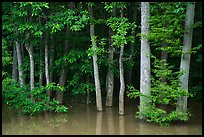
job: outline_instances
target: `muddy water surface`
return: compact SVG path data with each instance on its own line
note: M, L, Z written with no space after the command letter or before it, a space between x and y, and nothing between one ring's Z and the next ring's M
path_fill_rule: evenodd
M188 122L177 122L173 123L170 127L162 127L154 124L142 122L134 117L137 107L134 103L126 104L125 115L120 117L118 114L118 107L116 106L109 108L105 108L104 112L97 112L94 104L87 105L85 104L81 104L73 105L69 108L69 112L66 114L56 114L48 113L37 116L19 116L15 115L12 111L7 110L5 106L2 109L2 134L5 135L9 134L22 135L34 135L32 134L41 135L74 135L103 135L138 135L202 135L202 104L190 104L189 107L193 115Z

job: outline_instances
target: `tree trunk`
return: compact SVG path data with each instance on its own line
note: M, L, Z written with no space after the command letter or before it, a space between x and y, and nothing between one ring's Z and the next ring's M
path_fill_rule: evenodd
M50 74L49 72L50 76L50 82L53 82L53 72L52 67L53 69L54 54L54 34L51 34L51 39L52 43L50 47L50 60L48 61L50 61L49 65L51 69Z
M22 58L20 44L19 46L18 40L16 40L16 44L17 58L18 65L19 79L20 84L23 85L25 84L24 73L22 69Z
M123 60L124 45L121 45L120 50L119 61L119 65L120 79L120 85L119 100L119 113L120 115L124 115L124 98L125 86L124 75ZM121 11L121 18L123 18L123 8Z
M62 68L59 81L59 85L61 86L65 86L67 74L68 71L67 70L63 65ZM66 36L65 41L65 43L64 52L65 50L64 54L65 56L68 52L68 48L69 48L68 42L67 38L68 40L68 36L70 33L70 31L67 24L65 35ZM63 100L64 92L60 91L57 91L56 94L56 98L60 103L61 105L63 102ZM66 60L64 63L65 64L67 64Z
M49 71L48 66L49 66L48 61L48 40L47 42L48 38L48 33L46 33L45 36L45 73L46 81L46 85L50 83ZM49 105L51 95L51 91L49 90L48 89L46 93L48 97L47 104L48 107Z
M43 53L42 46L40 46L40 63L39 68L40 66L39 71L40 69L39 80L39 85L42 86L43 86L43 82L44 70L43 72L44 62ZM43 41L42 42L43 44Z
M149 2L142 2L141 5L141 36L142 34L141 41L141 51L140 66L141 64L140 71L140 91L141 93L146 95L151 96L150 90L151 86L150 79L150 48L148 39L143 36L144 34L145 36L149 34L149 19L150 15L149 6ZM142 96L140 96L140 105L139 110L142 114L145 110L145 108L146 108L151 104L149 104L151 100L146 97ZM141 115L140 119L144 119L143 115L142 117Z
M64 67L61 72L61 73L59 81L59 85L61 86L65 86L67 74L67 71ZM63 100L64 92L60 91L57 91L56 96L56 100L58 100L61 105L63 102Z
M25 44L25 47L29 54L30 62L30 90L32 91L34 88L34 63L33 50L33 46L29 46L26 42ZM31 94L31 99L33 102L33 94Z
M15 79L17 82L18 78L18 75L17 64L18 66L17 61L17 53L15 45L13 48L13 59L12 72L12 79Z
M102 105L101 91L99 77L99 73L97 61L97 55L95 52L94 55L92 56L93 60L94 74L95 85L96 93L96 103L97 109L98 111L102 111L103 110ZM90 24L90 35L93 47L93 50L96 51L97 46L96 44L96 40L94 34L95 36L94 28L94 24ZM89 4L88 7L91 21L93 18L93 13L92 8Z
M137 9L138 5L137 2L134 2L133 11L133 22L137 23L136 22L137 16ZM133 65L131 65L128 73L128 83L131 84L132 82L132 75ZM134 48L135 44L134 46L135 42L134 42L130 44L131 55L130 56L130 62L134 62L133 61L132 55L134 54ZM135 29L133 29L131 33L131 34L134 38L135 40L135 36L136 34Z
M106 101L106 106L107 106L111 107L113 104L113 98L114 82L114 73L111 69L113 64L113 60L115 48L112 46L111 46L113 42L113 39L111 37L113 34L113 32L110 28L109 30L109 52L111 53L108 53L108 70L106 78L106 88L107 92ZM112 14L113 17L117 16L116 15L116 8L114 8Z
M181 81L180 86L188 92L188 82L189 78L190 60L190 53L192 45L192 41L193 29L190 29L191 25L193 25L194 19L195 6L195 2L192 4L188 4L187 7L186 13L185 26L185 30L186 32L184 34L183 47L182 51L183 53L181 57L180 71L181 70L185 71L184 72L184 74L180 76L179 80ZM178 102L177 110L185 113L186 111L187 113L187 96L181 96L183 97L179 98L177 104Z

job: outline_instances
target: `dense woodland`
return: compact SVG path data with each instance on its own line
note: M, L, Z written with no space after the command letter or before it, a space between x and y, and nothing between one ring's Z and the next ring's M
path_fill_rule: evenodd
M79 102L87 104L92 103L96 104L96 111L104 111L106 107L110 107L117 103L119 115L125 115L125 100L128 98L139 102L138 106L139 110L135 115L139 119L164 125L169 125L171 121L178 120L187 121L191 115L188 106L189 102L202 102L202 86L201 82L202 76L202 2L2 2L2 95L4 104L7 104L10 109L15 110L20 114L32 115L36 115L43 112L52 111L57 113L69 111L69 103L72 102L74 97ZM162 105L173 109L169 112L161 108Z

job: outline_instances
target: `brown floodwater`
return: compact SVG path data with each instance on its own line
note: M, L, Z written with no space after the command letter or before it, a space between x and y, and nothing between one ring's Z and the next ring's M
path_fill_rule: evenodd
M175 122L170 125L170 127L162 127L158 125L150 123L146 123L139 120L134 117L137 110L137 104L128 102L125 106L125 116L119 116L118 111L118 106L116 105L112 107L104 108L104 111L100 112L96 112L96 106L93 104L85 105L87 104L72 104L72 107L69 108L69 112L65 114L61 114L45 113L38 116L17 116L14 112L7 110L5 106L2 107L2 134L5 135L202 135L202 104L197 103L193 103L189 104L189 108L192 114L192 116L188 122Z

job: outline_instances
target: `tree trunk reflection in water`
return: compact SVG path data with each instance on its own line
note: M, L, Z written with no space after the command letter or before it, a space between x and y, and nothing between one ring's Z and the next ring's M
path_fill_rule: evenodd
M77 104L69 108L69 112L64 114L50 113L41 114L37 116L17 116L11 111L5 110L5 108L2 108L2 134L5 135L11 134L14 135L48 135L93 135L97 134L106 135L160 135L202 135L202 104L193 104L188 108L192 111L192 116L188 122L175 121L168 127L162 127L156 124L143 122L135 118L135 112L138 112L137 105L132 105L128 102L126 102L126 113L123 117L118 114L118 107L114 106L110 108L106 108L103 112L97 112L95 104L88 104L90 105L82 104Z
M108 132L109 135L113 135L114 133L114 126L113 113L113 109L111 108L107 108L106 111L107 122Z
M120 135L124 135L125 134L124 125L124 114L123 116L119 116L119 129Z
M97 112L96 117L96 135L101 135L102 133L102 121L103 117L101 116L103 116L103 112Z

